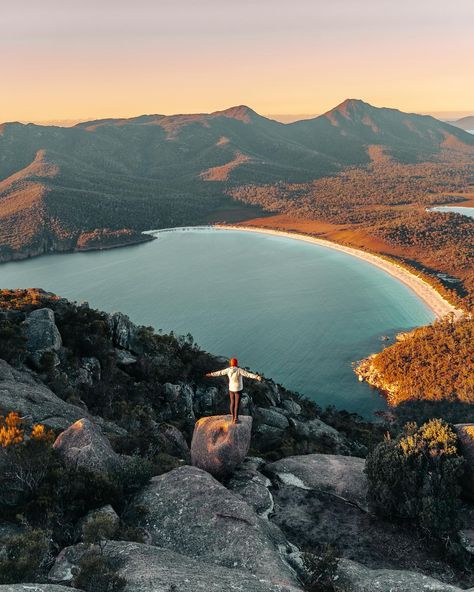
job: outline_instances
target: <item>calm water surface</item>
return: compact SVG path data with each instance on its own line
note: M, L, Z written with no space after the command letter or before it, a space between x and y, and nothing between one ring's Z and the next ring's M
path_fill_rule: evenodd
M434 315L410 290L378 268L341 252L291 239L228 230L194 229L159 233L158 239L150 243L108 251L51 255L25 261L0 265L0 286L4 288L39 287L79 302L85 300L94 307L108 311L124 311L134 322L181 334L191 333L200 346L215 354L238 357L240 362L313 399L323 406L330 404L369 416L374 410L384 408L382 399L364 383L358 383L350 363L382 348L381 337L431 322Z

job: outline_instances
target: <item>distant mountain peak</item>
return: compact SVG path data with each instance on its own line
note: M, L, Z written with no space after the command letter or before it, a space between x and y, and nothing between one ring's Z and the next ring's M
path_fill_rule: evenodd
M365 112L374 108L373 106L359 99L347 99L323 115L328 115L338 113L346 117L349 117L355 113L359 112Z
M237 105L224 110L218 111L211 113L211 117L226 117L238 120L246 123L250 123L251 121L261 117L253 110L249 107L245 105Z

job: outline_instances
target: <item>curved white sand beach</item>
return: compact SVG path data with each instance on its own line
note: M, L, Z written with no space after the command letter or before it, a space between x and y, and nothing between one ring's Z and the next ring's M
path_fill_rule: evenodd
M293 232L280 231L265 228L225 225L213 225L212 228L227 230L234 230L279 236L299 240L310 243L337 250L348 254L368 262L381 269L407 286L431 309L437 318L441 318L452 312L457 317L462 316L465 312L458 309L450 303L437 292L437 290L428 283L421 277L409 271L405 268L376 255L355 248L349 247L325 240Z

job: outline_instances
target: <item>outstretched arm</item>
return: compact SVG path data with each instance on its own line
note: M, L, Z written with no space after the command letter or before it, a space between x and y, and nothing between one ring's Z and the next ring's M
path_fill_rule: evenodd
M262 377L256 374L251 373L242 369L240 369L240 373L247 378L253 379L258 381L260 382L262 381Z
M204 376L210 377L214 377L223 376L228 374L228 368L225 368L225 369L208 373Z

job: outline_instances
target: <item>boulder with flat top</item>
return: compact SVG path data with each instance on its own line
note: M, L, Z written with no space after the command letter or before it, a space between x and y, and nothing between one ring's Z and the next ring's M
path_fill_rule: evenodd
M191 457L193 465L214 475L225 475L233 472L236 467L242 463L249 450L251 438L252 416L241 416L236 424L232 423L231 415L215 416L203 417L196 422L191 445Z

